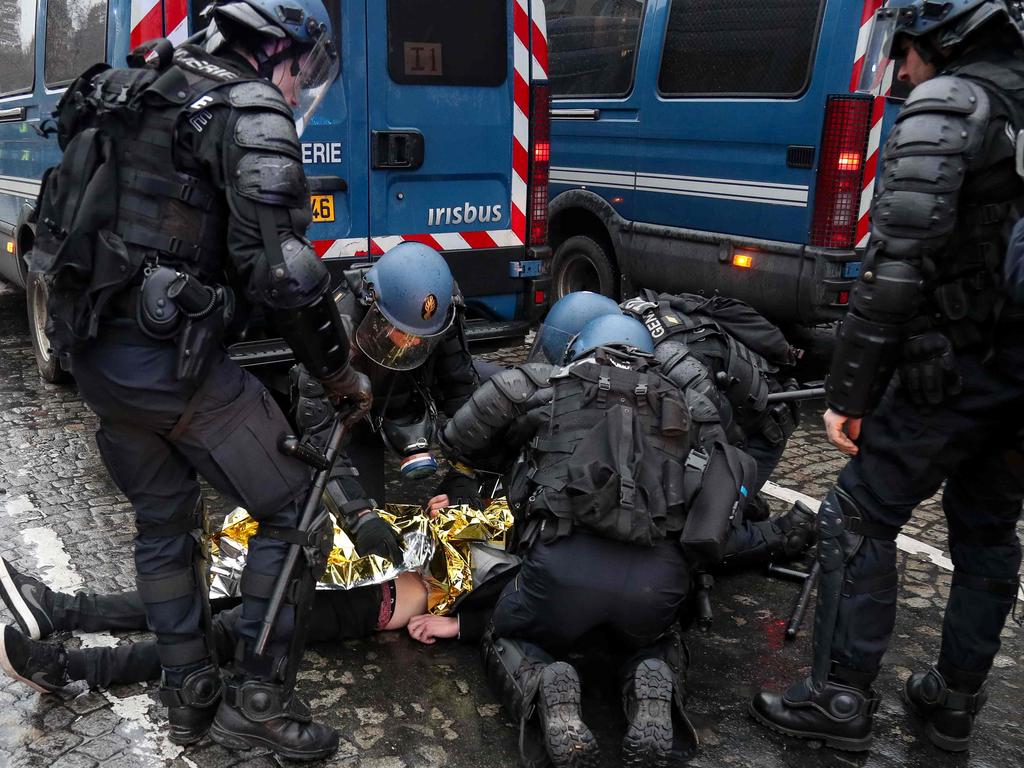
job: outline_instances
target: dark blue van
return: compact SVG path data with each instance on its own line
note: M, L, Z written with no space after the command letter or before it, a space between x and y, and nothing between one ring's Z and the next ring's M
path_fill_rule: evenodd
M843 314L868 234L868 212L879 146L899 104L888 94L855 93L871 22L882 0L549 0L547 4L552 102L550 237L554 249L552 291L554 298L584 288L615 296L639 287L723 294L743 299L777 321L810 324L830 321Z
M319 254L335 273L356 262L368 262L402 240L422 241L444 253L468 301L471 341L496 343L521 336L546 305L548 128L547 46L542 0L326 0L340 34L341 75L301 139L311 187L314 222L309 234ZM43 376L53 379L61 374L43 336L45 285L27 274L23 257L32 246L33 233L25 218L34 203L43 171L60 159L55 139L43 139L36 130L72 79L97 60L121 67L129 50L149 38L165 36L177 44L206 23L197 18L207 0L0 0L0 278L28 289L33 341ZM236 344L231 353L245 365L285 360L290 353L280 340L269 339Z

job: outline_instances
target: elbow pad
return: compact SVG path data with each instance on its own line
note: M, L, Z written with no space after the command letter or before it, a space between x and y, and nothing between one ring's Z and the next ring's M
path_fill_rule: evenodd
M855 287L851 301L851 309L861 316L874 322L897 325L906 322L918 314L923 288L922 276L916 264L905 261L879 259L870 261Z
M828 406L837 412L850 417L862 417L877 405L886 389L901 355L904 334L902 326L870 321L852 312L845 319L839 333L839 342L836 348L826 382L826 398Z
M342 372L349 364L350 343L340 312L331 294L326 292L309 305L291 309L275 309L274 316L279 332L292 349L298 362L302 363L313 376L319 379L329 379Z

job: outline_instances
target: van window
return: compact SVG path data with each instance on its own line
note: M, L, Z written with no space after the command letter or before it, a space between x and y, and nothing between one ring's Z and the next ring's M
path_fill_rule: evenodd
M409 85L499 86L506 83L508 71L508 0L387 0L389 75L394 82Z
M762 96L795 97L805 90L808 82L824 0L672 0L659 78L659 91L668 96Z
M68 84L90 66L106 59L106 36L107 0L48 0L46 14L44 72L44 83L50 87Z
M645 5L644 0L548 0L546 9L550 55L549 73L552 95L556 97L578 97L582 96L613 97L626 95L631 89L638 44Z
M31 91L34 84L34 68L36 13L36 0L16 0L13 4L5 3L4 14L0 22L0 96L4 96Z

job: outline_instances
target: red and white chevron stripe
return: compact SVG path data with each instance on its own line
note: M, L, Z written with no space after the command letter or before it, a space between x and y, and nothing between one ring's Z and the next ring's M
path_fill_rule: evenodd
M870 232L870 206L873 196L881 145L881 136L887 96L891 93L894 71L894 66L891 61L874 99L862 193L859 211L857 231L857 247L866 247ZM865 0L864 4L853 69L850 90L855 91L858 87L875 13L884 4L884 0Z
M158 37L166 37L174 44L181 42L188 36L187 25L187 0L132 0L131 13L130 47L134 48L147 40Z

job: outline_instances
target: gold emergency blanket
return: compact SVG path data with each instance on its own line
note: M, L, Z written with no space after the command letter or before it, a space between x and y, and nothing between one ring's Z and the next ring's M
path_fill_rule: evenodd
M349 589L385 582L406 571L421 572L428 586L428 607L433 614L444 615L459 596L473 588L471 542L486 543L490 546L503 548L514 519L505 499L499 497L482 511L462 505L445 508L430 519L421 507L413 505L388 505L376 512L400 534L405 562L396 565L378 555L358 556L351 538L334 522L334 543L325 572L318 585L318 589ZM241 574L246 560L248 539L258 531L258 523L239 507L226 517L220 531L211 535L211 598L238 596Z

